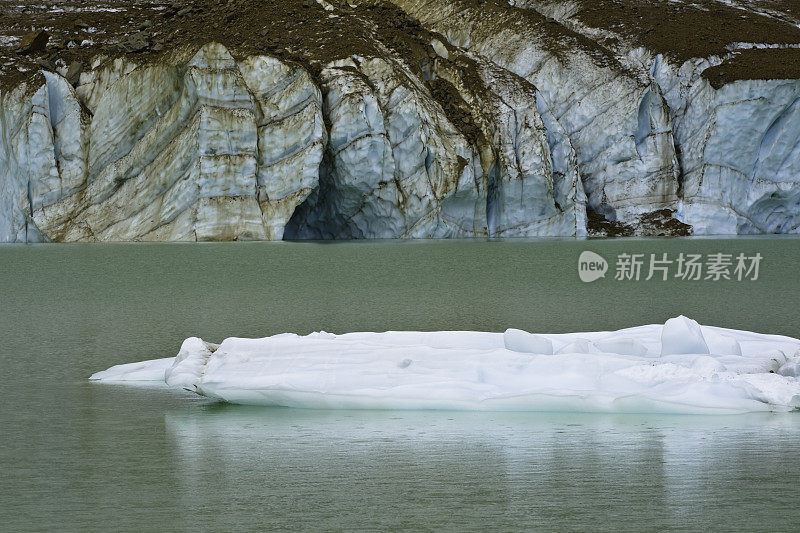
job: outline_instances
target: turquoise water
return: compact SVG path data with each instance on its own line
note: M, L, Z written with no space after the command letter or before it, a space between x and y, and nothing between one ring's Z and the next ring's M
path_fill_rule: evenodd
M115 364L173 355L184 337L195 334L216 342L227 336L260 336L283 332L407 329L472 329L498 331L511 327L552 332L615 328L658 321L682 313L708 324L800 336L797 320L800 244L798 239L654 240L498 242L244 243L187 245L53 245L0 247L0 324L4 402L0 411L0 525L1 530L337 530L394 528L475 530L556 529L793 531L800 525L796 493L800 475L800 417L792 414L726 417L624 416L426 412L332 412L252 408L215 404L183 392L88 383L88 374ZM729 253L762 254L758 280L614 280L614 264L619 253L651 254ZM605 278L586 284L577 279L577 258L584 249L598 253L611 264Z

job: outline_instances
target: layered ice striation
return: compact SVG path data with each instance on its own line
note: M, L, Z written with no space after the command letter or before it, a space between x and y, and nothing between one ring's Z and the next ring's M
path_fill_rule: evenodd
M2 95L0 113L0 182L5 188L6 211L0 210L0 240L104 241L281 239L286 221L316 185L325 137L319 91L302 68L289 66L270 56L253 56L238 64L226 48L214 42L202 47L186 63L139 66L119 59L85 75L76 90L56 73L46 73L41 86L21 86L14 92Z
M423 409L505 411L655 412L663 413L726 414L759 411L786 411L800 408L800 339L700 325L682 315L661 325L649 325L608 332L537 334L511 329L502 334L464 331L359 333L337 335L321 332L304 336L282 334L260 339L228 338L218 346L193 337L185 340L176 358L115 366L89 378L105 382L163 382L216 400L240 404L328 409Z

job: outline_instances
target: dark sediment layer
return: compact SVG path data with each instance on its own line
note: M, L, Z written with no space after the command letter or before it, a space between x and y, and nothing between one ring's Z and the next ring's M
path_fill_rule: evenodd
M592 37L600 44L614 51L622 41L633 47L640 46L658 53L679 64L692 59L713 57L725 58L725 66L709 74L708 78L716 87L739 79L791 79L800 78L800 29L795 17L800 16L800 2L789 0L723 2L719 0L701 0L693 2L679 2L660 0L579 0L567 3L560 0L517 0L517 4L555 16L593 30ZM765 45L771 48L756 53L737 50L739 43Z

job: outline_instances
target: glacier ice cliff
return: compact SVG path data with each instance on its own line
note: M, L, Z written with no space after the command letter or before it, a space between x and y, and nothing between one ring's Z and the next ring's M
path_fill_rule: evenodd
M727 414L757 411L786 411L800 409L800 342L796 339L700 325L682 315L661 325L640 326L612 332L534 334L519 330L491 333L455 331L429 332L348 333L341 335L319 332L303 336L285 333L261 339L227 338L219 346L195 337L184 340L177 357L119 365L92 375L90 379L103 382L125 382L185 389L212 399L241 404L311 408L428 409L514 411L654 412L698 414Z
M0 242L493 237L797 233L800 229L800 24L790 2L776 0L766 7L750 1L665 2L642 0L391 0L254 2L139 2L120 13L103 11L103 0L76 0L77 7L58 13L0 0L8 14L0 29L0 115ZM53 35L41 50L14 50L17 35L33 21Z

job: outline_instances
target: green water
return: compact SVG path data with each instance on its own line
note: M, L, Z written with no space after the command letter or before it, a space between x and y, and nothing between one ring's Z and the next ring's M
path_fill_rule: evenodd
M800 527L797 487L800 480L800 416L791 414L728 417L624 416L427 412L330 412L217 405L183 392L88 383L87 376L114 364L174 355L184 337L196 335L216 342L227 336L261 336L282 332L408 329L469 329L497 331L510 327L552 332L616 328L655 322L683 313L703 323L799 336L800 240L796 239L656 240L502 242L243 243L186 245L53 245L0 247L0 374L3 378L0 414L0 530L178 531L412 529L486 530L555 529L793 531ZM722 253L763 255L758 280L616 281L613 262L619 253ZM611 262L606 278L583 284L576 273L579 253L594 250Z

